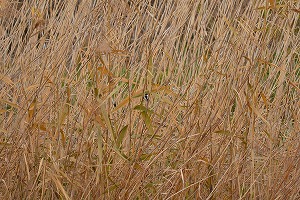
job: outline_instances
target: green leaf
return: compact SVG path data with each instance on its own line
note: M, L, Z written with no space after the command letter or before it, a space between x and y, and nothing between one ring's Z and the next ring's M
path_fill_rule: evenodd
M112 148L122 159L126 161L130 161L130 159L125 155L126 154L122 152L114 146L112 146Z
M144 161L145 160L149 160L151 158L152 154L143 154L140 156L140 160Z
M151 114L154 112L148 109L144 106L141 104L136 106L135 105L134 110L139 110L147 113L151 113Z
M124 138L128 128L128 125L127 125L123 127L119 133L117 141L117 147L120 148L122 144Z
M148 115L146 111L144 111L141 113L147 128L152 136L153 134L154 136L154 133L151 120L149 115Z
M234 134L228 130L217 130L219 131L215 131L215 133L226 135L229 136Z

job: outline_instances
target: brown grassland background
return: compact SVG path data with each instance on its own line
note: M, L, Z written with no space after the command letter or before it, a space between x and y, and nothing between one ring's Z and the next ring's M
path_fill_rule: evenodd
M300 94L300 0L165 0L134 1L130 0L34 0L12 1L0 0L0 199L271 199L300 199Z

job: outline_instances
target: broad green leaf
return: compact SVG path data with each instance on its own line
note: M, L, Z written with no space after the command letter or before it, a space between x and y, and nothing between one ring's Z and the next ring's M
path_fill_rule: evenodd
M127 125L123 127L120 132L118 136L117 143L117 147L120 148L122 144L124 138L128 128L128 125Z
M148 109L144 106L141 104L140 104L136 106L135 105L134 110L138 110L143 111L148 113L152 113L151 114L154 112Z
M152 136L153 134L154 136L154 133L151 120L149 115L148 115L146 111L143 111L141 114L143 118L147 128Z

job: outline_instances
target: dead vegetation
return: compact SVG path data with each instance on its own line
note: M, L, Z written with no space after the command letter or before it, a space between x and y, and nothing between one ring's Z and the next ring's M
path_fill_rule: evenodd
M300 2L295 0L281 1L269 0L249 1L245 0L151 1L131 1L123 0L101 1L94 0L78 1L51 0L37 1L10 1L0 0L1 53L0 58L0 199L300 199L300 130L299 126L300 32Z

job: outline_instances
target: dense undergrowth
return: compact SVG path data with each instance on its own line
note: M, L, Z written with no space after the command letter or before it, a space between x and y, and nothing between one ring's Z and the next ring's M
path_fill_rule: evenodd
M292 0L284 1L266 0L224 0L137 1L123 0L100 1L95 0L77 1L55 0L33 1L10 1L0 0L0 89L0 199L300 199L300 112L299 108L300 56L300 2Z

